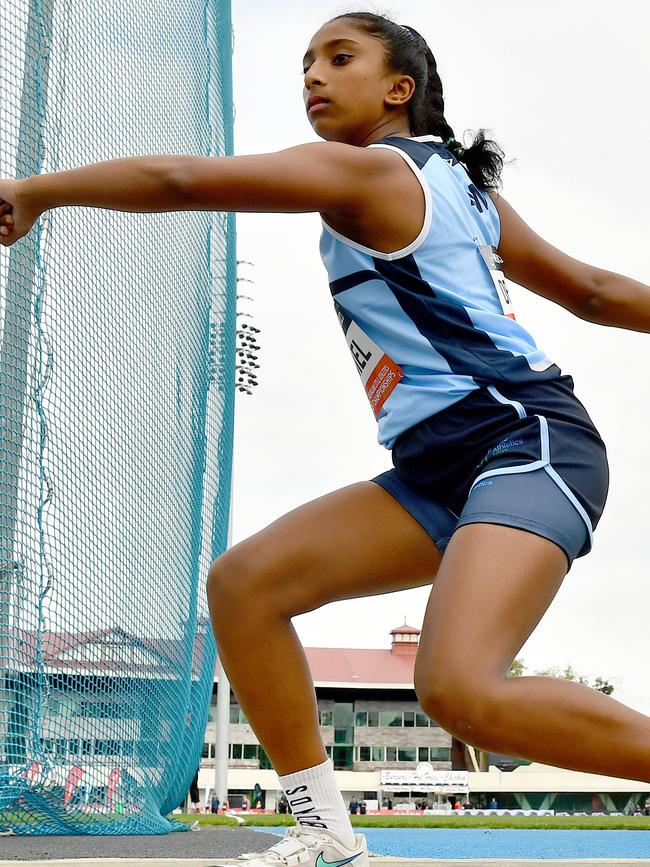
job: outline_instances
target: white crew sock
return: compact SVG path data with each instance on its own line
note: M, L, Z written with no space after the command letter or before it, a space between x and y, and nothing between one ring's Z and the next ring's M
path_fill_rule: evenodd
M356 848L355 835L348 816L341 792L336 782L332 763L329 758L319 765L279 777L280 784L288 800L296 822L303 827L322 828L330 830L349 848Z

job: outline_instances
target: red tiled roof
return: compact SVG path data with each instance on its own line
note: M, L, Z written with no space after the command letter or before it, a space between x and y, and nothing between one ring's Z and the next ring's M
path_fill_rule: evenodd
M46 667L58 669L93 671L99 675L125 668L143 675L164 671L182 653L182 642L172 639L138 639L117 627L85 633L44 632L41 637L41 658ZM402 653L388 649L371 649L306 647L305 651L313 680L319 684L344 684L352 687L357 684L387 684L412 689L414 680L415 652ZM148 664L122 664L118 660L102 659L63 659L63 655L75 648L101 640L108 636L120 636L125 641L148 649L159 657L159 666ZM14 652L15 664L30 667L36 664L37 650L37 633L30 631L10 630ZM197 673L205 650L202 639L197 634L192 662L193 675ZM391 631L391 634L400 633L415 634L421 631L405 626ZM411 649L416 650L417 644L413 641Z
M414 671L415 655L395 655L390 650L306 647L305 651L313 680L317 683L343 683L353 685L361 683L394 684L398 686L412 686L414 681Z
M404 624L403 626L393 629L390 633L391 635L400 634L421 634L421 630Z

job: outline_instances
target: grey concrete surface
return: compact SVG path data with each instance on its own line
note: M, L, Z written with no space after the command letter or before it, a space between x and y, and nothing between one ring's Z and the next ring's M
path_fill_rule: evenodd
M279 840L277 835L238 827L218 827L204 826L194 831L178 832L157 836L81 836L69 835L0 837L0 863L20 860L33 862L38 860L57 861L72 859L92 860L109 858L132 859L208 859L237 858L242 852L263 850Z

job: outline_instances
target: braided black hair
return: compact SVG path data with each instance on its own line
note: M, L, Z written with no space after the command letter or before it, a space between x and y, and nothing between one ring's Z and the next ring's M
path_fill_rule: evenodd
M415 92L408 105L410 132L415 136L431 134L440 136L448 150L465 166L472 181L481 189L499 189L504 153L497 143L487 138L483 129L479 130L470 146L466 148L456 140L453 130L444 117L443 86L437 70L436 60L424 38L411 28L400 25L383 16L368 12L352 12L338 15L327 23L342 19L352 19L357 27L383 41L388 69L405 73L415 80Z

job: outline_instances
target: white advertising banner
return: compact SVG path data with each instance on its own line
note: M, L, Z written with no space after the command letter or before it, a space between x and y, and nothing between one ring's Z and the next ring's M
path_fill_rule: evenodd
M430 764L422 762L415 770L380 770L380 786L383 791L400 792L416 791L421 792L458 793L469 793L469 779L467 771L434 770Z

